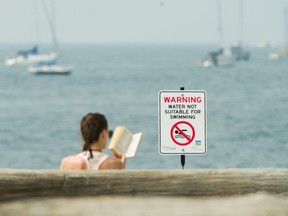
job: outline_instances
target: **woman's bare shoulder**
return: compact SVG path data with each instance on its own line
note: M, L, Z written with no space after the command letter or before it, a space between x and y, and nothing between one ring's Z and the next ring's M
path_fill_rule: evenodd
M109 157L100 165L99 169L123 169L125 168L122 162L120 162L122 161L116 158Z
M68 156L62 159L60 166L60 169L63 170L78 170L87 169L87 166L84 160L81 156L77 155L70 155L72 156Z

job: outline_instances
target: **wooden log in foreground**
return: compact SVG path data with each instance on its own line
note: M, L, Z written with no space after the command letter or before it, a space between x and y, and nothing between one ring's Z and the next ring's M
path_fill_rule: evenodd
M288 196L283 197L276 195L270 195L258 193L234 197L168 197L114 196L77 197L69 198L46 198L21 200L10 202L0 203L0 215L7 216L13 216L17 215L26 216L55 216L108 215L126 216L135 215L168 216L172 215L179 216L211 216L209 215L218 216L288 216Z
M164 196L231 196L249 194L259 192L263 192L271 194L288 195L288 169L216 169L170 170L115 170L93 171L71 171L49 170L28 170L0 169L0 201L18 198L68 196L114 195L125 196L133 195Z
M150 215L165 216L211 216L209 215L218 216L288 216L288 196L283 197L276 195L269 195L261 193L233 197L166 197L124 196L105 196L62 198L48 198L17 200L10 202L0 202L0 215L7 216L13 216L17 215L26 216L87 216L93 215L118 216Z

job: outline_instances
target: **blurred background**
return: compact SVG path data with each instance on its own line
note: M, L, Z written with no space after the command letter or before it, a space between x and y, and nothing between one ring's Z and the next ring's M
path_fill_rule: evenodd
M288 4L287 0L201 0L161 0L135 0L88 0L84 1L76 0L1 0L0 5L0 57L2 61L0 68L0 168L57 169L62 158L70 154L75 154L81 151L80 119L89 112L102 112L108 117L110 130L119 125L125 125L134 133L142 131L144 135L136 157L127 160L127 169L161 169L180 168L180 155L168 156L158 154L158 91L163 90L178 90L182 85L188 90L205 90L207 94L208 152L204 155L186 157L186 168L224 168L287 167L287 135L288 119L286 113L288 109L288 51Z

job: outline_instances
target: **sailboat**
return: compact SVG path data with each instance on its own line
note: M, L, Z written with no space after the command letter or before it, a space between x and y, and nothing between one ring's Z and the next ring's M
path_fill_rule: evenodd
M234 59L229 48L225 47L223 48L219 48L218 50L212 51L209 52L206 57L205 57L199 61L196 62L198 66L200 66L204 68L209 68L215 66L226 67L230 67L234 65Z
M243 42L244 22L243 23L244 17L244 1L242 0L240 0L240 18L239 16L240 24L240 37L239 41L232 43L230 47L232 55L236 62L237 61L248 61L250 58L250 52L244 49L243 46Z
M72 72L72 68L73 67L69 66L58 65L56 59L46 59L46 60L35 62L37 63L28 67L28 72L34 74L52 75L56 74L57 75L66 75L71 73ZM52 16L47 7L44 1L42 1L43 7L45 11L46 18L50 27L51 33L52 31L52 36L53 42L55 49L59 50L59 47L56 35L55 24L55 11L53 14L54 16Z
M285 46L282 48L280 48L271 53L270 52L269 59L272 60L278 60L286 58L288 58L288 8L286 7L284 11L284 16L285 32Z
M224 46L223 31L222 19L221 14L222 16L221 7L221 0L218 0L217 4L218 8L218 27L220 42L221 45L219 49L217 50L211 51L202 59L197 61L196 64L202 67L207 68L214 67L212 66L230 67L234 65L234 59L230 49L229 48Z
M11 66L19 64L19 65L26 64L32 64L45 61L53 61L57 59L58 55L56 51L54 51L45 54L39 53L39 50L38 45L34 45L33 47L29 49L19 50L16 54L15 56L7 58L4 62L6 66ZM38 20L38 17L36 17L36 20ZM36 11L37 9L37 4L36 6ZM37 11L35 13L37 16ZM37 25L36 28L37 30Z
M20 50L18 51L15 57L12 57L5 59L4 63L8 66L12 66L18 64L30 64L39 62L43 61L47 61L56 60L58 55L56 52L52 52L48 54L39 54L38 50L38 46L35 46L30 49L22 50Z
M238 42L236 42L232 44L230 48L231 50L231 52L233 56L236 61L248 61L250 58L250 52L244 49L242 45L242 42L240 41Z

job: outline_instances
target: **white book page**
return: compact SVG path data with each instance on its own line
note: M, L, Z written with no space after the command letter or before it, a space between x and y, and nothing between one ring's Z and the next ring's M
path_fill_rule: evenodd
M118 154L122 154L126 152L131 141L133 135L128 129L123 126L117 126L114 131L110 143L108 147L108 149L114 151Z
M127 158L132 157L134 157L135 156L140 142L141 142L142 134L143 133L137 133L133 135L132 139L128 148L125 155Z
M123 130L122 136L121 137L118 141L117 145L115 146L115 150L116 152L121 154L126 152L129 147L128 144L131 139L131 135L127 130ZM132 138L133 140L133 137Z

